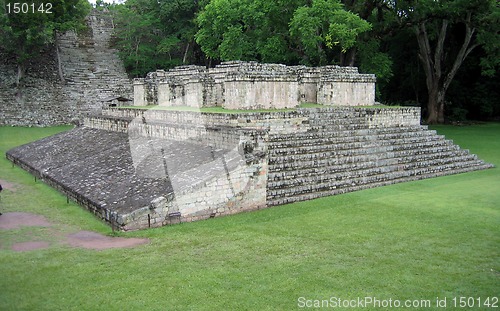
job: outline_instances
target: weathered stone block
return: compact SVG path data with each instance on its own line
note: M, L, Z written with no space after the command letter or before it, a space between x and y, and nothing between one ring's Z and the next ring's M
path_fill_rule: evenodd
M290 67L277 64L261 64L253 62L228 62L207 70L196 66L185 66L177 67L166 72L160 71L149 73L144 81L145 85L137 84L137 105L142 105L145 97L149 105L205 107L220 106L230 109L275 109L296 107L301 103L321 103L327 105L344 106L371 105L375 104L375 79L374 75L359 74L357 68L333 66L310 68L302 66Z

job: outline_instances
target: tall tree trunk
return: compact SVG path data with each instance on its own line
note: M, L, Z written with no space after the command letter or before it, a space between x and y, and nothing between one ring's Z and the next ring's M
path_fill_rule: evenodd
M427 107L428 111L427 118L427 124L435 124L444 123L444 105L445 103L444 98L444 94L441 87L437 83L428 91L428 102Z
M352 47L346 52L341 52L341 57L340 62L341 66L354 66L356 57L356 53L357 51L356 47Z
M189 50L190 46L190 42L188 42L184 53L183 60L183 64L186 64Z
M349 61L348 66L349 66L353 67L355 64L357 51L356 47L354 47L350 49L349 54Z
M460 49L457 54L452 66L448 73L443 73L442 66L445 60L444 45L447 33L448 20L442 20L441 27L439 31L434 52L432 50L427 32L425 21L419 22L415 27L415 31L419 47L419 57L422 63L426 78L426 84L428 92L428 102L427 106L428 110L427 122L430 124L440 123L444 123L444 110L445 95L452 81L461 65L465 59L478 44L470 45L475 29L470 26L472 12L468 12L465 21L465 33L464 40Z
M448 21L443 19L434 53L432 51L427 32L425 21L419 23L415 29L419 46L419 57L422 63L426 77L426 84L428 92L428 96L427 109L428 107L427 123L432 124L441 123L444 121L444 95L447 90L443 90L441 85L442 75L441 65L443 58L444 40L445 42ZM442 110L443 115L439 115ZM443 94L440 96L437 94Z
M138 39L137 41L136 39L135 54L135 69L138 70L139 65L138 65L139 63L138 52L140 44L140 39Z

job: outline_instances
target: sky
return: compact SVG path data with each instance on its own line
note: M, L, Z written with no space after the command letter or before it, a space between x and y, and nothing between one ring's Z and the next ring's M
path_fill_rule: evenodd
M104 2L109 3L123 3L126 1L124 0L104 0ZM96 0L88 0L93 6L96 2Z

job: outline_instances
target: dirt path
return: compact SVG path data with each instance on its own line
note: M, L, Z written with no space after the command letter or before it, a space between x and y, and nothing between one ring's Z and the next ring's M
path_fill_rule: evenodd
M14 229L18 229L24 227L29 227L33 226L40 227L48 227L52 225L46 220L44 216L29 213L17 212L11 212L9 213L3 213L0 217L0 229L7 230Z
M11 183L5 180L0 179L0 185L2 185L2 188L14 192L17 190L18 186L18 185Z
M65 234L54 229L52 235L62 238L60 243L76 247L98 250L102 250L112 248L119 248L132 247L149 243L149 239L113 237L109 237L95 232L87 231L80 231L69 234ZM5 230L10 230L19 229L25 227L51 227L52 225L44 216L29 213L17 212L4 213L0 217L0 231ZM50 241L37 241L14 243L11 248L14 251L27 251L47 248L51 245ZM1 249L4 243L0 243Z
M67 235L66 238L69 245L76 247L83 247L83 248L99 250L112 248L116 248L135 247L133 246L144 244L148 242L148 239L133 238L111 237L105 236L95 232L87 231L80 231L75 233Z

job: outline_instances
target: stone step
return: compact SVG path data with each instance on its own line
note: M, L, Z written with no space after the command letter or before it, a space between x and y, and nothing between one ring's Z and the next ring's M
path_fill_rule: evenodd
M437 152L433 151L421 152L418 154L414 154L410 152L400 152L396 155L390 154L381 154L363 155L341 159L328 159L324 161L309 161L297 162L293 165L269 165L268 169L270 178L275 178L276 175L281 176L286 175L301 176L299 172L304 172L304 176L315 169L319 171L324 170L330 167L338 167L339 171L341 169L347 170L351 167L356 168L371 167L375 167L378 165L395 165L393 164L403 165L407 163L416 162L427 161L439 158L448 157L465 156L469 154L467 151L463 151L449 150L451 151Z
M318 131L340 130L353 130L358 129L361 125L363 129L368 127L366 120L360 119L356 119L349 123L347 120L340 122L320 123L316 124L309 121L309 126L311 130ZM376 129L381 128L385 128L384 126L373 125L369 128Z
M306 175L299 170L297 175L289 174L277 179L269 179L278 175L268 176L268 189L272 189L298 187L303 185L321 183L335 181L341 184L343 182L349 185L352 180L363 177L367 178L374 175L388 174L389 175L395 172L416 170L422 168L429 168L457 162L458 163L464 163L477 161L476 157L472 155L461 155L463 156L445 157L439 157L428 159L424 159L421 161L409 161L405 163L399 163L398 161L391 163L390 161L385 164L378 163L371 165L365 165L353 168L345 167L341 168L336 166L330 167L321 174L314 174Z
M321 172L321 168L317 168L317 173L313 171L310 168L302 171L298 171L276 172L268 177L269 182L274 184L281 182L285 184L289 183L293 184L294 180L310 179L333 178L332 176L341 177L349 176L357 172L362 172L363 175L370 174L370 170L375 172L378 171L385 171L390 172L391 170L402 171L407 171L414 168L431 166L444 161L442 157L434 156L416 161L383 161L368 163L363 163L357 166L350 167L346 165L335 166L327 168L323 168L323 172ZM472 156L462 155L450 156L449 157L462 162L475 161L478 160Z
M340 131L347 130L352 130L368 128L373 129L382 129L387 127L380 125L371 125L367 124L366 120L358 119L351 122L343 121L345 123L322 123L316 124L309 122L309 126L311 130L316 131L325 132L323 131L340 130Z
M430 146L426 146L423 149L419 146L411 143L384 147L350 148L320 153L298 154L294 155L278 156L270 157L268 161L270 166L288 167L300 167L303 162L313 162L313 165L321 165L321 164L332 160L337 161L342 161L353 158L360 157L360 161L366 160L362 156L376 156L380 158L391 157L395 158L407 155L413 155L452 151L457 151L461 148L445 140L435 142L429 142Z
M301 201L314 199L322 197L346 193L361 190L404 182L414 181L429 178L431 178L455 174L463 173L490 168L490 166L482 164L483 165L473 166L452 170L454 171L446 171L424 174L413 176L403 177L395 179L355 186L347 188L324 191L311 193L307 193L284 197L268 197L267 201L269 206L285 204Z
M351 109L354 107L335 107L329 106L323 106L325 107L312 109L308 108L299 108L298 111L309 111L310 115L312 115L312 120L338 119L342 119L363 118L368 119L375 118L379 116L380 111L391 111L390 107L372 108ZM413 113L417 113L412 106L407 109L396 108L394 111L400 111L409 110ZM358 108L360 107L355 107L353 108Z
M358 130L383 130L387 128L397 128L404 129L408 128L423 129L429 129L425 126L421 125L411 125L405 126L395 125L385 126L373 125L369 125L365 120L355 121L357 122L348 123L345 125L326 125L318 126L310 125L310 130L320 132L329 132L339 130L339 131Z
M349 123L348 121L352 119L355 120L359 120L375 122L380 119L380 113L370 114L371 111L370 108L353 109L346 107L346 110L342 110L336 109L330 110L323 108L319 111L315 113L309 113L310 117L310 123L319 125L324 124L342 124ZM381 109L385 111L384 115L387 113L388 109ZM398 112L398 117L402 116ZM382 116L383 119L387 117Z
M444 136L434 135L430 133L419 133L419 135L409 135L404 133L387 134L378 136L362 137L345 137L333 139L326 143L309 145L311 144L305 144L301 146L281 147L281 148L275 145L268 148L270 156L275 156L296 155L300 154L329 152L339 150L350 148L363 148L391 146L411 143L416 144L422 143L425 144L429 144L432 142L440 142L445 141Z
M329 159L320 163L312 161L304 161L293 166L275 165L269 165L268 180L272 181L298 178L299 177L319 175L351 170L355 170L373 168L380 166L397 165L402 169L413 163L430 161L446 157L466 157L469 159L476 159L476 155L471 155L467 150L451 151L435 153L406 154L400 153L398 158L390 154L376 154L359 156L343 160L333 159Z
M327 141L330 139L334 140L338 137L365 136L377 133L378 135L396 133L407 133L424 132L428 131L435 134L435 130L429 130L425 127L420 126L396 127L391 127L375 129L369 129L366 127L355 130L341 130L331 129L331 131L315 131L311 130L306 132L300 133L283 134L275 135L276 134L269 135L269 143L271 144L279 142L286 142L291 145L302 145L304 140L311 142L308 144L317 144L324 140Z
M369 137L373 137L372 140L382 140L391 139L399 137L404 138L410 138L418 136L423 136L428 137L437 135L436 131L432 130L421 130L413 129L403 130L400 128L389 128L383 131L374 130L370 131L340 131L328 133L307 132L307 135L298 135L297 139L281 140L270 136L269 143L270 149L289 148L306 147L310 146L327 145L342 142L357 142L370 140Z
M327 188L323 190L318 189L292 193L293 192L286 193L281 190L268 190L267 201L269 206L284 204L300 201L350 192L398 183L412 181L461 173L490 168L493 167L477 159L476 161L464 163L453 163L437 168L429 167L420 169L415 171L405 171L392 174L389 180L385 173L380 176L371 176L372 181L363 183L354 181L350 187L340 188Z

